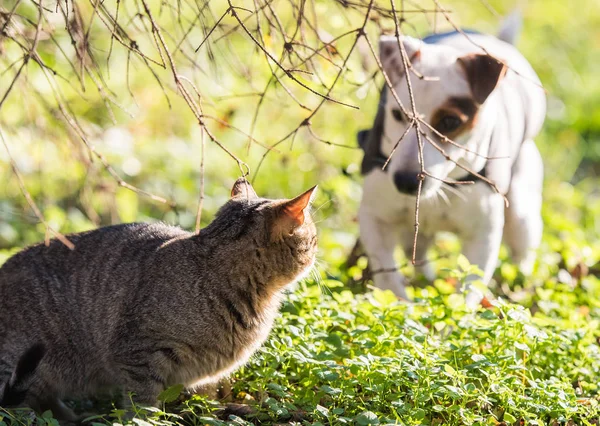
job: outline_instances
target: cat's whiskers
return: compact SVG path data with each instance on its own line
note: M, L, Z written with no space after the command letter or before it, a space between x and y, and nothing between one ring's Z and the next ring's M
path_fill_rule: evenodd
M327 287L323 285L323 280L321 275L318 270L322 269L325 270L326 266L324 261L321 259L315 258L315 261L313 265L310 270L311 275L319 287L322 294L328 294L326 293L332 294L331 290Z
M322 203L319 207L314 210L311 210L311 214L315 214L322 208L333 201L333 198L330 199Z
M321 220L317 221L313 221L313 224L316 225L322 222L323 222L329 218L327 217L322 218Z
M313 210L311 208L311 216L314 218L317 212L327 205L333 201L333 199L329 199L321 204L320 206ZM315 225L327 219L327 217L324 217L316 221L313 218L313 222Z

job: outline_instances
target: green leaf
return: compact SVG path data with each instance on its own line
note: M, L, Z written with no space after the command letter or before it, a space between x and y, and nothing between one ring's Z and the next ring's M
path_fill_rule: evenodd
M53 419L53 415L51 410L46 410L48 411L43 412L41 417L46 420Z
M342 390L337 388L333 388L327 385L323 385L320 389L326 393L333 396L340 395L342 392Z
M166 389L160 393L158 397L159 401L161 401L165 403L169 403L177 400L184 388L183 384L177 384Z
M459 256L457 258L457 264L459 268L463 271L467 271L470 269L471 265L468 259L463 254L459 254Z
M449 392L450 396L454 399L457 399L461 397L461 396L464 392L460 389L454 386L449 385L445 385L445 387Z
M528 352L530 351L530 349L528 345L524 343L519 342L515 342L514 345L517 348L523 351Z
M137 418L133 418L132 421L132 422L137 424L139 426L153 426L152 423L149 422L142 419Z
M380 306L385 307L398 303L398 299L391 290L387 290L383 291L376 288L373 292L373 298Z
M355 421L358 426L362 426L377 425L380 423L378 418L376 414L370 411L364 411L355 417Z
M445 372L449 375L447 376L453 377L456 375L456 371L453 367L448 364L445 364L444 367Z
M414 411L413 418L418 419L416 420L421 420L425 418L426 414L425 410L424 410L420 408Z
M486 319L487 320L493 320L498 318L496 314L491 310L485 310L480 314L482 318Z
M338 334L332 333L327 336L326 341L335 347L339 349L343 347L343 342L341 338Z
M323 416L328 417L329 415L329 410L326 408L320 405L317 405L316 407L316 411L323 415Z

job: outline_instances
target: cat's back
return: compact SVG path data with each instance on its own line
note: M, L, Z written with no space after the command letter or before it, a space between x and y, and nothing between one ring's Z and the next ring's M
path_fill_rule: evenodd
M38 270L63 268L68 269L76 262L86 261L104 263L118 259L120 255L134 249L139 252L140 247L150 250L173 238L186 237L188 233L179 228L159 223L129 223L109 226L85 232L67 235L68 240L75 246L72 250L56 239L50 240L49 244L39 243L26 248L9 258L0 269L0 290L9 284L1 278L7 278L7 274L39 268Z
M51 240L48 246L42 243L26 248L9 259L0 269L0 298L3 302L3 308L0 314L0 327L21 328L36 324L43 326L52 318L56 318L56 322L69 320L62 325L83 326L87 323L103 323L110 327L111 317L115 317L122 304L144 277L144 271L158 249L173 240L186 238L190 234L178 228L162 224L133 223L104 227L83 233L66 236L76 246L71 250L59 241Z
M42 243L26 248L9 259L0 269L0 361L14 363L23 352L33 345L43 343L47 348L46 358L55 358L60 365L60 374L51 374L51 379L62 392L78 392L108 384L115 379L108 363L111 357L111 339L120 325L136 317L137 313L131 309L132 301L140 294L153 287L157 269L161 267L158 258L175 258L175 253L181 257L184 248L189 248L189 232L163 224L134 223L100 228L92 231L66 236L75 245L72 251L59 241L51 240L48 246Z

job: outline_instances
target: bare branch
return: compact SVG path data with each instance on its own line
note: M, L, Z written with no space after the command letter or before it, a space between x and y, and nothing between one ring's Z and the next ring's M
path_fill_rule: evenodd
M0 137L7 153L12 170L18 181L20 189L25 199L37 218L46 228L46 235L51 234L72 251L75 247L74 244L66 237L51 227L29 193L26 187L23 179L15 161L11 155L11 154L3 134L0 130ZM45 245L49 245L49 239L46 237Z
M298 84L312 93L329 101L343 105L351 108L358 109L356 106L339 101L332 98L327 95L324 95L316 91L308 86L304 83L299 80L287 69L283 67L284 66L266 50L251 33L243 22L238 16L236 10L240 7L233 7L230 0L229 1L230 7L230 11L232 15L238 22L244 31L261 50L268 56L270 60L274 62L286 75L288 77Z

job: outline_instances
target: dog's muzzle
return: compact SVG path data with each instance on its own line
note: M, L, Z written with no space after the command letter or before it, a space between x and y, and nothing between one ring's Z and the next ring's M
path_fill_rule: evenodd
M417 193L419 183L418 174L414 172L396 172L393 176L393 180L394 184L398 190L402 193L413 195Z

